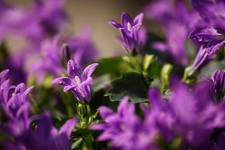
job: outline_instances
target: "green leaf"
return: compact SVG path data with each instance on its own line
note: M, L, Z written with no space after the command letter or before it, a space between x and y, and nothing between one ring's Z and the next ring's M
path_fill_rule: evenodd
M111 79L109 75L105 75L101 76L95 79L93 84L93 88L92 86L93 89L94 94L95 93L105 88L110 85L110 81Z
M98 61L99 65L95 71L94 74L95 77L98 77L104 75L109 75L113 77L117 77L124 73L129 72L131 70L129 65L128 63L124 61L122 57L114 57L110 58L105 58L101 59Z
M149 77L153 79L155 78L159 78L160 77L160 73L162 68L162 64L157 60L154 60L154 62L152 62L150 66L145 70L145 72L147 75Z
M94 73L94 76L100 76L106 74L115 74L120 73L120 69L123 62L122 58L120 57L115 57L113 58L105 58L101 59L98 61L99 65Z
M171 64L165 64L162 68L161 73L161 77L162 87L161 87L163 91L169 88L170 79L173 67Z
M124 74L123 76L118 79L114 80L112 83L112 89L105 95L109 96L111 101L120 101L122 97L127 96L129 96L132 102L137 103L145 102L148 100L146 99L148 88L148 84L142 74L132 72L130 73Z

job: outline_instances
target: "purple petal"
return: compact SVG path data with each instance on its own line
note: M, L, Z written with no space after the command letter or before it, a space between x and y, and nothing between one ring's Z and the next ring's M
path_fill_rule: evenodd
M52 82L53 85L63 85L64 86L71 85L72 82L70 78L64 77L61 77L54 79Z
M67 66L67 74L72 78L76 77L74 76L79 76L80 72L80 68L78 66L73 60L69 60Z
M152 46L153 46L153 48L162 52L164 52L168 50L169 49L167 44L163 42L154 42Z
M93 130L104 130L105 129L105 125L103 124L93 124L93 126L92 124L90 128Z
M8 69L6 70L5 70L1 72L0 73L0 84L4 83L2 82L4 81L8 78L9 74L9 69Z
M151 88L148 93L148 97L150 102L149 102L152 108L153 109L154 109L160 106L160 101L162 100L161 95L159 89L155 88Z
M73 118L74 119L71 119L67 121L66 122L60 129L59 133L61 134L64 133L66 134L68 138L69 138L74 128L74 127L77 123L77 119Z
M134 112L135 108L133 103L129 103L129 98L130 97L126 96L122 98L120 103L117 109L118 113L121 117L124 117L126 114L127 112L129 114Z
M145 14L141 13L137 15L134 20L134 25L138 25L141 26L142 24L143 19L144 15Z
M85 80L93 74L93 73L96 69L99 64L95 63L94 64L88 65L84 70L82 74L83 81L84 80Z
M120 29L124 27L119 23L118 23L114 20L112 20L111 23L114 27Z
M127 25L129 22L132 26L133 24L133 20L130 16L129 14L124 12L123 14L122 12L121 19L122 25L125 27L127 27Z
M108 116L112 114L113 112L110 108L103 106L102 106L97 110L99 110L101 117L104 119Z
M218 32L215 28L211 27L206 27L208 28L203 28L197 29L191 33L190 38L194 41L200 44L208 44L206 45L210 46L209 44L211 43L212 44L216 42L217 41L221 41L223 39L223 35L219 33Z

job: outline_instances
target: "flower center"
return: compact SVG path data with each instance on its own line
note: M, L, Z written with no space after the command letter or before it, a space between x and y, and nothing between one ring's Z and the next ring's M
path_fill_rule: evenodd
M79 77L77 76L75 76L75 81L78 85L81 84L81 81Z
M127 26L128 31L130 31L131 33L132 27L131 25L128 21Z

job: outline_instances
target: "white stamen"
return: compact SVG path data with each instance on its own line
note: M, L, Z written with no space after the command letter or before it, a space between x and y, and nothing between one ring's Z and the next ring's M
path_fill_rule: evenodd
M132 29L132 27L130 23L128 21L127 26L128 31L131 31Z
M77 76L75 76L75 80L78 85L81 84L81 81L79 77Z

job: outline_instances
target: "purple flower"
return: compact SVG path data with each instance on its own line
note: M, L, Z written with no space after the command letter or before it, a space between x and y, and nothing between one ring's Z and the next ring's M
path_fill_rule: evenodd
M85 102L89 102L91 97L91 87L93 80L91 75L95 70L98 65L97 63L92 64L88 66L82 71L80 67L72 60L69 60L67 66L67 71L68 77L61 77L57 78L52 82L53 84L62 85L64 86L64 91L71 91L79 102L83 103Z
M7 119L0 127L10 140L7 138L3 140L0 144L6 149L13 150L19 149L20 150L31 150L29 149L36 150L42 149L51 150L49 149L67 150L71 149L70 144L70 136L73 129L76 124L76 119L70 119L63 125L59 131L53 126L51 121L50 114L46 113L40 116L35 116L31 117L30 108L30 104L27 96L30 92L32 88L26 88L23 83L19 84L16 86L10 85L8 77L9 70L5 70L0 73L0 105L6 115ZM33 128L33 122L36 125Z
M7 118L7 124L3 126L5 132L10 135L15 136L19 135L20 134L29 127L30 119L29 120L30 114L30 104L28 99L28 95L30 92L32 88L27 88L26 89L25 84L21 83L15 86L16 85L10 85L10 82L8 78L8 74L9 70L6 70L0 73L0 97L1 95L0 101L0 105L5 114Z
M212 76L212 80L214 84L215 93L220 95L220 92L222 95L225 91L225 71L223 70L217 70Z
M8 78L8 74L9 70L6 70L0 73L1 82L0 83L0 93L1 97L0 99L0 103L3 109L7 115L10 119L17 119L21 117L23 117L27 118L29 114L29 105L28 96L27 96L30 92L32 88L33 87L27 88L26 88L24 83L21 83L15 86L14 85L10 85Z
M214 102L218 103L223 102L224 98L225 90L225 71L223 70L219 70L215 71L210 79L206 79L200 82L203 82L202 85L204 82L205 86L208 86L209 92L210 95L212 100L214 100Z
M67 45L68 44L71 55L71 59L76 60L76 62L79 64L77 65L83 66L88 64L94 61L97 57L98 53L96 47L93 42L91 38L91 33L89 28L84 28L80 31L79 35L71 37L66 40Z
M29 66L29 75L36 78L39 82L43 81L46 75L51 75L55 77L60 75L63 71L63 66L61 62L61 58L60 54L61 52L59 40L60 40L59 36L57 36L50 40L51 39L49 39L42 42L40 48L40 57Z
M0 84L2 85L4 81L6 81L8 78L9 74L9 70L7 69L1 72L0 73Z
M59 35L54 37L51 39L47 39L42 41L40 45L40 54L38 53L36 54L37 60L31 60L32 63L28 66L28 69L29 75L36 78L38 82L42 82L45 76L48 75L55 77L59 76L63 71L63 61L66 62L70 59L74 59L79 66L84 66L89 63L93 61L97 56L97 51L94 45L89 36L90 36L89 32L82 32L82 34L78 36L62 38ZM67 55L69 55L69 58L64 58L64 53L63 49L66 44L67 51ZM27 56L30 57L28 58L32 57L32 54Z
M27 76L27 72L33 71L33 63L31 68L29 68L31 63L38 56L37 52L41 49L39 45L42 45L42 41L44 41L48 38L53 37L58 34L64 29L67 22L67 17L64 8L66 0L59 0L56 2L53 0L34 0L30 7L23 7L7 3L5 0L1 0L0 5L0 13L1 11L0 20L0 42L7 39L8 35L11 35L20 39L18 43L22 42L23 48L14 50L11 51L6 63L4 61L4 67L10 69L12 73L11 73L15 79L18 84L18 82L26 82ZM45 74L42 72L43 74L37 73L37 76L40 78Z
M102 131L98 139L101 141L110 141L110 146L121 149L142 149L159 149L164 147L160 145L158 140L163 141L168 144L177 138L181 138L181 144L179 145L179 149L187 149L191 147L194 149L214 149L217 147L224 147L221 143L223 140L223 130L225 126L225 102L218 103L214 103L211 98L210 94L211 89L208 82L201 82L192 87L188 87L181 83L173 82L171 90L171 95L167 96L163 96L158 89L154 88L150 89L149 94L149 104L141 107L144 114L144 120L140 119L135 113L135 109L134 104L128 102L128 98L126 97L122 99L118 107L117 112L113 112L110 108L103 106L98 109L103 120L102 124L93 124L92 129ZM215 136L215 131L219 138L212 139L212 136ZM220 129L221 131L216 131Z
M199 69L211 59L212 59L215 54L223 47L225 43L225 39L223 38L223 34L219 33L218 32L215 28L210 27L206 27L197 29L191 33L190 38L199 45L199 49L194 61L191 67L192 71L198 70Z
M37 43L41 41L41 39L54 35L59 33L65 25L66 18L64 9L65 0L60 0L56 2L52 0L45 1L41 0L37 0L39 1L35 1L31 8L29 9L13 6L7 7L0 16L0 30L1 32L0 39L5 38L5 36L9 33L18 35L25 38L26 39L32 43ZM37 15L32 15L35 14Z
M120 30L121 34L122 35L120 39L124 47L124 48L128 50L128 52L134 53L141 48L142 48L145 43L146 39L145 31L141 28L142 24L143 17L143 13L141 13L134 18L134 21L127 13L123 13L121 16L121 23L117 23L116 21L112 20L111 23L114 27Z
M192 4L195 9L199 13L202 18L202 20L200 20L198 24L199 24L193 31L190 36L191 39L199 45L199 50L194 62L192 65L192 70L194 71L198 69L202 66L209 60L223 47L224 47L225 41L224 34L225 36L224 20L225 22L224 15L225 5L224 1L220 0L213 1L211 0L192 0Z
M128 97L124 97L121 101L117 109L117 112L113 112L110 108L103 106L100 107L99 110L101 116L103 120L103 123L98 124L94 124L92 127L93 130L98 130L102 131L101 135L98 138L99 141L110 141L110 145L111 147L120 149L125 150L137 150L156 149L153 144L153 139L154 135L151 126L146 122L142 122L140 118L135 114L135 105L132 103L128 102Z
M72 132L75 125L76 125L77 121L76 119L70 119L61 127L59 131L53 126L50 115L47 113L44 114L39 116L35 116L32 120L35 125L34 129L30 123L30 126L26 131L21 134L17 136L11 137L13 138L9 141L4 141L2 145L7 149L13 150L15 149L28 150L32 149L33 150L37 150L42 149L49 150L53 149L58 150L70 150L71 148L70 140L70 136Z
M167 52L168 54L172 56L174 62L180 65L185 65L188 63L186 51L186 46L187 40L188 35L192 28L196 25L197 21L199 18L198 14L193 11L189 10L188 9L182 1L177 1L175 2L171 0L159 0L159 1L152 3L144 9L147 16L151 19L155 20L161 24L164 34L165 32L166 40L165 42L155 42L153 45L154 48L163 52Z
M151 105L150 114L154 112L153 118L153 122L156 128L163 137L170 141L172 139L177 136L182 138L183 145L190 146L196 149L203 149L209 147L213 147L214 142L209 139L214 133L215 129L221 129L225 127L225 115L224 111L225 103L215 104L212 101L210 95L210 89L208 85L203 82L200 82L194 88L190 88L183 84L179 83L174 83L172 90L172 95L166 98L162 98L159 93L155 89L150 90L150 101Z

